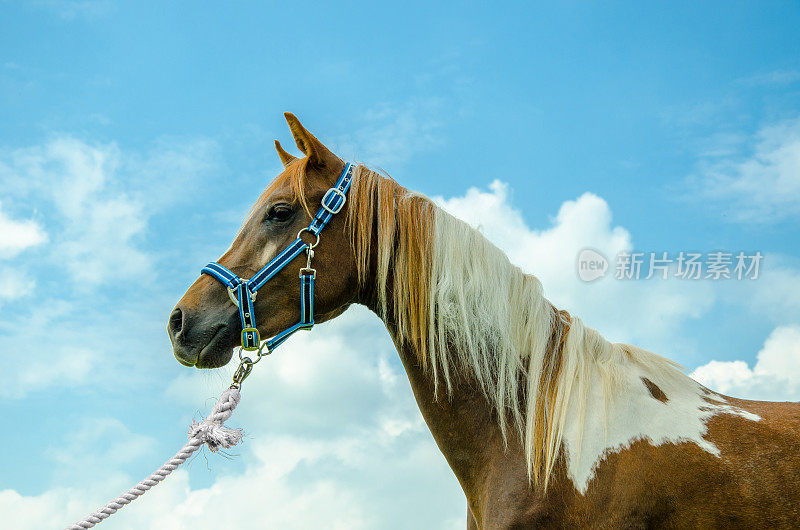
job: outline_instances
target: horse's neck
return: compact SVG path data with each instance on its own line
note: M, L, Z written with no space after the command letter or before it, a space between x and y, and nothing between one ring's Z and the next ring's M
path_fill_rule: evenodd
M453 389L450 396L440 383L437 396L430 370L426 370L420 365L417 352L411 347L400 343L391 323L387 324L410 382L419 408L437 444L462 486L469 500L479 497L479 490L485 482L494 458L505 453L506 447L492 408L476 383L464 377L453 382ZM522 470L524 474L524 460L520 460Z
M623 360L613 389L609 394L607 381L603 381L598 367L592 364L583 368L590 374L583 380L584 388L570 400L564 428L563 444L553 474L556 483L548 490L555 494L571 494L575 491L584 492L596 466L606 454L624 448L637 439L649 439L655 444L682 439L693 441L704 447L708 445L701 439L705 430L700 419L705 404L702 387L683 374L676 374L663 384L657 375L630 360ZM440 382L437 396L431 370L426 370L420 365L418 353L409 345L399 341L392 321L388 319L386 325L395 343L421 412L433 436L470 500L482 495L481 490L499 476L536 496L536 490L529 485L523 446L514 428L508 429L507 440L503 438L495 412L476 382L467 375L454 378L450 395ZM554 333L549 346L559 356L560 333Z
M390 314L382 318L393 340L410 382L414 396L425 421L437 444L460 483L470 504L471 509L476 515L480 512L479 499L485 497L485 488L501 476L505 483L514 483L519 490L530 490L524 448L515 428L509 428L505 439L498 423L497 414L478 384L470 374L464 374L451 378L452 389L449 393L446 386L440 379L437 392L432 370L421 367L419 353L412 345L398 337L396 324L390 310ZM380 316L379 297L372 289L367 288L359 294L359 301ZM549 343L549 348L559 348L560 335L555 332ZM448 358L459 358L458 352L447 351ZM393 307L390 290L387 295L389 308ZM563 462L556 464L563 471Z

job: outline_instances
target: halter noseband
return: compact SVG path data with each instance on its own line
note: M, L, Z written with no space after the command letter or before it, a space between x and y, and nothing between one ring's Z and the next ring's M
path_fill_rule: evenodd
M254 362L247 358L249 364L242 362L247 371L264 355L268 355L298 329L310 329L314 324L313 308L315 269L311 268L311 261L314 255L313 249L319 242L319 233L328 223L333 216L341 211L345 203L347 193L350 188L355 165L347 162L334 187L328 189L322 199L320 207L314 216L309 226L301 229L298 233L297 239L281 252L249 279L243 279L219 263L211 262L202 269L201 274L207 274L224 284L232 301L238 308L242 327L241 336L241 349L247 351L258 351L258 356ZM307 253L306 266L300 269L299 273L301 290L300 321L261 343L261 339L256 326L253 303L259 289L303 251ZM315 237L314 243L305 243L301 237L304 231ZM242 374L242 380L247 374Z

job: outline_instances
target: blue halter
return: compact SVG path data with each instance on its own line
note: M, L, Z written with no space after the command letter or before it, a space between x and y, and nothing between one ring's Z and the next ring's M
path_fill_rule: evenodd
M242 363L237 373L243 369L246 371L237 383L241 382L261 356L269 354L295 332L301 329L310 329L314 324L314 314L313 310L315 269L311 268L311 261L314 255L313 249L319 242L319 233L326 226L333 216L341 211L345 203L347 193L350 188L355 166L347 162L334 187L328 189L321 201L321 205L309 226L300 230L296 240L287 247L249 279L243 279L219 263L211 262L202 269L201 274L207 274L224 284L232 301L238 307L241 324L241 349L247 351L258 351L258 356L255 361L240 356ZM299 273L301 290L300 321L262 343L256 324L253 304L259 289L303 251L307 253L306 266L300 269ZM304 231L315 237L314 243L306 243L301 238Z

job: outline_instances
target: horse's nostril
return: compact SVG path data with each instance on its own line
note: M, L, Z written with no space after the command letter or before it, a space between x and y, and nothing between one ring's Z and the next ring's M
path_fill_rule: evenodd
M171 314L169 320L169 325L170 331L173 337L178 335L181 331L183 326L183 314L180 308L175 308Z

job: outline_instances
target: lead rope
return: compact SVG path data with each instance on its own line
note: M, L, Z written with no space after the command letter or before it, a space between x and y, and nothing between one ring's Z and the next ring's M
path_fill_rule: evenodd
M240 385L250 372L254 363L245 358L234 375L234 383L224 391L208 416L200 423L193 421L188 432L189 441L169 460L156 471L123 494L78 522L68 527L67 530L80 530L92 528L161 482L173 471L182 464L196 451L205 444L213 452L232 447L242 440L242 429L229 429L222 424L229 419L240 400Z

